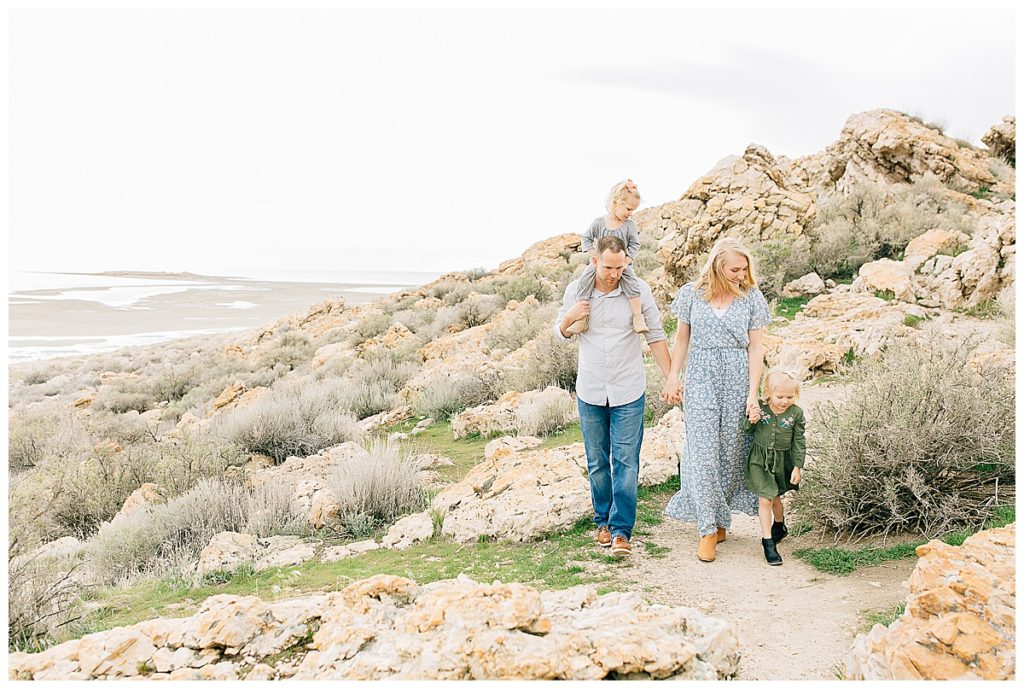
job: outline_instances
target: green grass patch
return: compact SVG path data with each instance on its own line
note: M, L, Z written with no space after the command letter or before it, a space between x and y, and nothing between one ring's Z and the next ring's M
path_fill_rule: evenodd
M780 298L776 304L775 309L775 315L784 317L788 320L792 320L795 315L802 310L805 305L810 301L810 297L793 297L791 298Z
M953 309L965 315L981 319L992 319L1001 316L1001 309L994 299L989 299L974 306L961 309Z
M896 298L895 293L891 290L876 290L873 295L888 302L894 301Z
M859 568L877 566L885 562L916 557L916 548L928 542L928 539L916 539L909 542L888 547L870 547L852 550L840 548L805 548L794 551L794 555L820 571L835 575L847 575ZM983 529L999 528L1015 521L1015 505L997 507L992 517L985 522ZM976 531L963 529L942 536L941 540L949 545L959 546Z
M888 627L898 618L903 614L906 608L906 603L902 602L892 607L884 610L863 613L865 624L861 631L868 632L876 623Z
M903 320L903 324L909 327L916 328L920 327L920 323L926 320L926 318L917 316L910 314L906 314Z
M970 192L970 196L980 200L983 199L988 199L991 195L991 191L989 187L985 185L980 185L978 190Z
M677 330L678 326L678 319L673 316L666 316L662 318L662 326L665 333L669 338L673 337Z

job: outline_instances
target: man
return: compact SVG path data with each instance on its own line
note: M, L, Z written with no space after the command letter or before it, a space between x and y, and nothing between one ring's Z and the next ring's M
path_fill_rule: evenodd
M630 539L636 516L639 456L643 435L643 421L646 385L640 338L633 330L633 320L629 300L618 285L626 264L626 247L618 237L608 236L597 240L591 261L596 271L595 288L591 302L576 302L577 280L567 285L562 306L554 323L554 333L565 342L569 340L568 326L585 315L589 315L589 329L579 335L579 356L576 391L587 460L598 545L611 548L612 555L627 556L631 551ZM645 336L656 362L666 377L671 369L667 341L649 285L640 279L642 313L650 329Z

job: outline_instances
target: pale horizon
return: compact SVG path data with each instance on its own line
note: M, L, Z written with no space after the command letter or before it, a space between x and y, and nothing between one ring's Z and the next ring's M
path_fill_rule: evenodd
M387 271L443 272L495 267L543 238L582 230L600 213L608 187L627 176L637 180L646 208L675 199L720 160L755 142L791 159L815 153L836 140L847 117L866 110L890 107L945 124L947 134L980 145L980 136L1014 110L1014 16L1011 10L764 10L357 11L345 10L12 11L10 15L10 271L165 271L228 275L238 270Z

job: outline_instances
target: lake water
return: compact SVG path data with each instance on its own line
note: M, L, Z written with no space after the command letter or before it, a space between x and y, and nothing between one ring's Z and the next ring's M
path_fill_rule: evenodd
M317 303L342 296L349 304L366 303L388 293L428 283L441 273L402 271L344 271L267 270L263 271L230 271L226 276L121 276L69 273L11 272L9 287L9 363L57 357L110 351L127 346L156 343L183 337L251 329L301 311Z

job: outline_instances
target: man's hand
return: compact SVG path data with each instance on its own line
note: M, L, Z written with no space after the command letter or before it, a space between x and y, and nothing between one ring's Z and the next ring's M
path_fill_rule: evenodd
M794 467L791 476L790 482L795 485L800 483L801 478L801 471L800 467Z
M589 301L578 301L574 306L567 311L563 321L563 330L570 324L585 316L588 316L590 307Z

